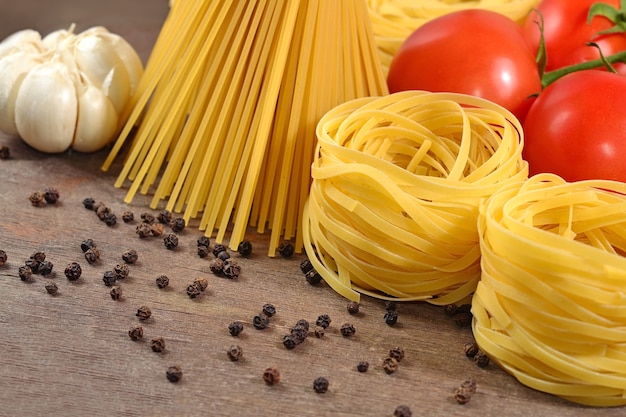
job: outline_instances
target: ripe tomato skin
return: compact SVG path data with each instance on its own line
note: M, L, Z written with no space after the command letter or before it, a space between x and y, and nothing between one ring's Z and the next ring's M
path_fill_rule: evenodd
M569 181L588 179L606 179L626 182L626 81L626 77L599 70L589 70L569 74L549 85L534 102L523 124L525 139L523 156L528 162L531 175L544 172L550 172L558 175Z
M590 7L595 3L605 3L619 9L620 0L542 0L536 7L543 17L543 31L547 54L546 70L550 71L563 67L600 58L597 48L585 44L591 41L597 43L605 56L626 50L626 33L607 34L595 37L596 33L611 28L614 24L608 19L601 16L596 16L587 25L587 15ZM540 38L540 29L536 22L540 19L538 12L533 9L523 23L523 30L526 37L536 51L538 47ZM626 66L622 64L615 64L616 69L621 73L626 73Z
M463 93L481 97L494 102L508 109L522 121L532 101L528 97L539 92L541 88L539 73L531 46L524 38L520 25L504 15L486 10L470 9L447 14L432 20L419 27L406 39L397 52L390 66L387 81L390 92L409 90L419 90Z

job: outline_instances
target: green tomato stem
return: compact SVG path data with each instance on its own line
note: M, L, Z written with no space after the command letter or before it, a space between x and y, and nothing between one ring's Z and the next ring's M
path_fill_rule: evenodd
M603 67L607 67L607 63L611 64L619 62L626 62L626 50L618 53L594 60L581 63L560 68L552 71L546 72L541 76L542 89L546 88L549 85L560 78L570 73ZM612 67L608 69L611 71Z

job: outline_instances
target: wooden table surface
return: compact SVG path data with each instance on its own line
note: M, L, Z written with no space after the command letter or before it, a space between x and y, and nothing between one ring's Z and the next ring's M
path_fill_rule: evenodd
M399 322L392 327L383 323L384 301L363 297L359 315L348 315L345 300L325 285L315 287L306 283L299 268L302 255L287 259L266 257L268 236L248 233L255 248L252 257L239 259L243 271L237 281L218 277L209 272L209 260L196 256L196 240L201 234L193 221L181 234L178 250L168 252L160 239L138 239L133 223L108 227L82 205L83 198L92 197L107 204L118 214L130 209L136 215L153 211L146 207L150 197L138 196L129 206L123 203L125 190L112 187L120 164L105 174L99 168L108 153L44 155L26 146L21 140L0 134L0 145L9 146L12 158L0 161L0 248L8 253L8 261L0 270L0 416L189 416L200 415L273 416L392 416L397 405L407 404L415 415L442 416L617 416L625 413L624 408L602 409L582 407L527 388L493 364L481 369L464 355L463 343L473 340L470 328L461 328L440 308L424 303L407 303L398 305ZM0 4L0 39L19 29L32 28L45 33L77 23L77 31L99 24L125 37L146 60L168 10L166 0L22 0ZM282 338L299 318L314 323L319 314L328 314L333 321L322 338L311 337L291 351L284 348ZM130 267L130 274L121 284L123 299L114 302L102 280L103 272L122 262L121 254L132 247L138 251L139 261ZM44 251L54 267L52 276L35 275L31 282L20 281L17 270L34 251ZM27 199L31 192L51 185L60 191L59 204L33 207ZM477 393L463 406L454 401L452 392L466 377L477 380ZM129 327L140 324L134 313L142 304L151 308L153 317L143 323L144 341L134 342L128 336ZM382 370L382 362L392 347L402 347L406 354L396 373L389 375ZM250 323L265 303L273 303L277 310L267 329L255 330ZM79 244L91 237L101 250L101 261L93 266L86 263ZM200 276L209 279L209 288L202 297L190 300L185 291L187 285ZM64 278L64 266L75 260L84 267L81 279L73 283ZM261 380L264 368L272 366L281 371L281 383L270 387ZM181 365L184 378L176 384L167 381L165 372L170 365ZM325 375L331 384L328 393L316 394L312 387L314 378ZM243 358L236 363L229 360L225 351L234 343L243 349ZM231 337L227 329L229 322L241 320L246 328L240 337ZM149 348L151 338L164 337L166 352L156 353ZM355 337L343 338L338 328L349 321L357 329ZM159 291L154 280L163 273L172 280L169 289ZM51 297L43 287L52 280L58 284L59 294ZM356 364L363 359L371 363L368 373L357 373Z

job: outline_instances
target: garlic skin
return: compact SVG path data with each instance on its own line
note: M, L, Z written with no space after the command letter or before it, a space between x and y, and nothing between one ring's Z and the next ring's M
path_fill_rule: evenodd
M100 26L91 28L75 35L73 26L68 30L57 30L42 38L38 32L28 29L17 32L0 42L0 130L9 135L21 137L29 146L46 153L57 153L72 149L79 152L96 152L111 143L123 122L120 117L136 90L143 72L143 65L136 51L121 37Z

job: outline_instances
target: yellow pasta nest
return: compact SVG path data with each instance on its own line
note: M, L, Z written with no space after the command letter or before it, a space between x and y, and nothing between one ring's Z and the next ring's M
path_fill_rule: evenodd
M474 335L480 347L498 364L525 385L579 403L596 406L613 406L626 404L626 260L626 184L606 181L587 181L570 184L555 176L545 174L533 177L521 185L505 187L481 205L479 220L482 276L472 301Z
M527 179L527 163L521 159L522 140L520 123L510 112L495 104L479 98L459 94L406 91L385 96L356 99L337 106L322 117L317 126L318 147L312 167L312 183L308 200L304 210L303 235L305 249L314 266L330 286L349 299L358 300L360 292L383 298L390 297L405 300L420 299L439 304L468 300L480 277L477 223L479 202L506 184Z
M406 38L418 27L433 19L449 13L471 8L476 8L490 10L503 14L516 21L522 21L531 9L538 4L539 0L422 0L367 0L376 42L383 67L386 75L393 57Z

